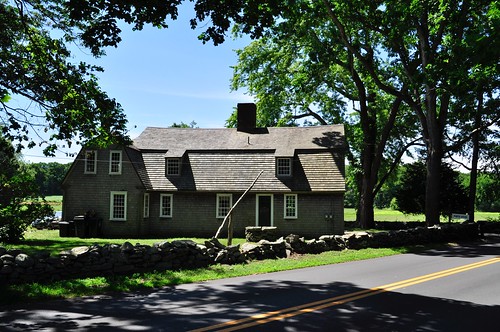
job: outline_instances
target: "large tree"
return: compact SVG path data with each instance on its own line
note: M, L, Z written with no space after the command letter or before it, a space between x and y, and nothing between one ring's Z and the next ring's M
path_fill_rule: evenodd
M398 210L404 213L411 214L422 214L425 210L425 198L426 192L422 184L426 176L426 167L423 162L419 161L404 166L395 192L396 204ZM446 217L450 220L453 213L467 213L467 195L466 190L460 182L459 173L454 170L447 164L443 164L441 168L441 172L440 176L442 183L439 202L438 202L440 215Z
M441 184L440 176L442 160L445 154L453 145L446 141L445 136L450 124L449 119L453 110L452 103L463 98L456 87L461 85L467 78L468 73L476 69L486 69L484 65L498 60L498 42L499 10L497 2L480 0L468 1L419 1L415 0L399 1L366 1L356 0L334 1L323 0L319 6L317 2L297 1L289 4L280 12L279 23L314 9L321 17L325 12L341 43L359 63L378 89L401 100L411 108L419 120L422 135L426 148L426 160L427 174L425 184L426 193L425 200L426 220L429 226L439 223L439 196ZM259 18L258 22L269 28L269 16L272 11L266 10ZM256 30L252 30L251 23L242 23L243 31L249 30L257 33L262 30L262 25ZM474 112L467 112L465 117L472 118Z
M196 14L191 23L193 27L203 24L204 30L199 39L217 44L224 41L226 33L236 24L240 31L256 38L272 32L277 23L301 17L312 12L321 17L327 17L335 38L356 62L356 68L368 92L376 88L377 96L388 95L410 107L419 120L427 154L426 198L426 220L430 226L439 222L438 198L439 194L441 160L449 146L445 138L449 126L450 104L461 97L454 88L462 84L465 75L498 57L499 6L496 1L476 0L465 1L443 0L384 0L372 1L358 0L328 1L275 0L263 2L256 0L195 0L194 5ZM5 107L6 95L23 93L42 107L49 128L57 130L54 138L68 140L75 135L85 141L95 137L106 143L123 134L125 124L120 107L99 89L91 73L92 68L82 64L74 65L64 61L68 54L63 42L80 40L96 55L102 55L103 47L116 46L120 39L118 21L123 20L140 30L145 23L166 28L168 19L175 19L182 0L160 1L78 0L0 0L2 59L7 75L2 71L1 99L3 103L9 135L21 128L18 138L25 139L24 122L30 123L29 114L21 112L21 116L16 118L16 110ZM53 39L47 28L60 29L61 39Z
M374 228L373 206L375 197L391 169L397 164L412 139L407 138L415 135L415 121L410 121L412 115L399 98L389 95L378 89L364 68L340 40L326 15L318 15L317 11L311 9L299 15L288 17L271 28L273 33L264 36L238 52L239 60L233 79L233 90L244 86L257 98L259 121L261 125L293 125L300 119L309 119L307 124L316 124L345 123L348 149L347 159L355 171L356 185L358 196L358 221L363 228ZM368 33L359 35L359 43L377 43L377 36ZM231 126L234 116L228 121Z
M77 40L78 25L70 21L69 14L56 7L62 5L63 1L44 1L0 0L0 122L4 136L13 141L18 151L27 146L31 147L37 144L43 145L45 154L50 155L56 150L58 141L68 145L75 143L104 145L117 142L127 142L125 115L120 105L99 87L95 72L101 69L82 63L72 63L70 51L66 45ZM30 105L24 108L17 106L23 104ZM11 102L14 97L18 102Z

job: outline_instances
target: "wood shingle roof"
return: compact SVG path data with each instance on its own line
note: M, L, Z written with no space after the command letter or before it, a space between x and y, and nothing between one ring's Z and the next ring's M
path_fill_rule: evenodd
M253 190L265 192L317 191L326 192L343 192L345 188L343 151L344 147L344 130L342 125L327 126L267 128L245 132L234 129L165 128L149 127L134 141L134 147L142 153L142 157L148 177L147 189L157 191L209 191L226 192L243 191L248 187L261 170L265 170L255 185ZM293 157L292 177L276 177L275 166L277 157ZM181 158L181 175L167 176L165 172L165 158Z

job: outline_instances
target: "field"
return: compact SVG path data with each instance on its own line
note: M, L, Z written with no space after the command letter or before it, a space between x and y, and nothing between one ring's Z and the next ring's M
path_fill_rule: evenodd
M423 214L415 215L407 215L395 210L387 209L375 209L374 212L376 221L399 221L403 222L416 221L425 221L425 217ZM481 212L475 211L475 220L484 220L493 219L498 220L500 217L500 213L496 212ZM355 209L351 208L344 208L344 221L355 221L356 217L356 213ZM446 218L441 218L441 222L447 222Z

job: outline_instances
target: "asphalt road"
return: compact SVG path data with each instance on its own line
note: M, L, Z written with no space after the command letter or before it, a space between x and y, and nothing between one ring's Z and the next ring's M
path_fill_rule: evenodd
M378 331L500 331L500 236L492 236L481 242L444 249L327 266L164 288L157 291L125 294L117 297L103 296L61 301L54 301L13 308L0 308L0 331L187 331L191 330L206 331Z

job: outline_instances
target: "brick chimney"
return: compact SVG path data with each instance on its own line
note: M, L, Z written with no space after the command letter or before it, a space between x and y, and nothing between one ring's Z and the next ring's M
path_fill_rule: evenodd
M253 103L237 103L237 130L239 131L250 132L256 130L256 105Z

